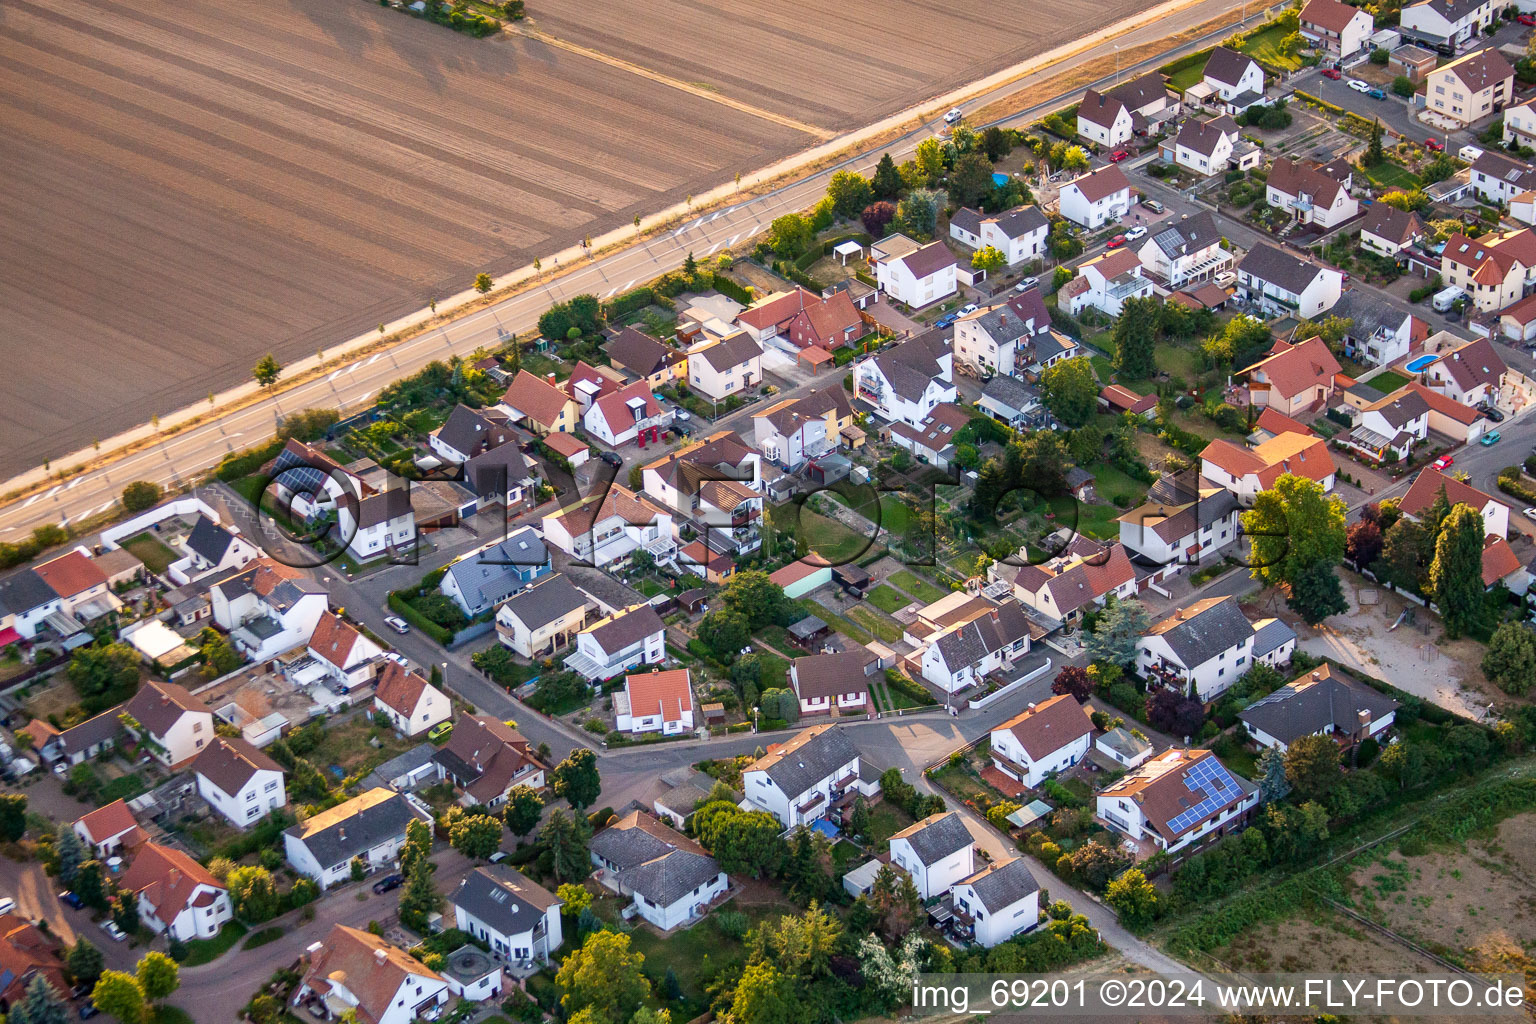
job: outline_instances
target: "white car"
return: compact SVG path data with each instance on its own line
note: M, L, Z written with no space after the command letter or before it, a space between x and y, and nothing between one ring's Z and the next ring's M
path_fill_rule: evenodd
M1369 83L1358 79L1349 79L1347 83L1349 88L1360 93L1368 93L1372 87Z
M1218 287L1227 287L1233 284L1236 280L1236 274L1231 271L1222 271L1215 275L1214 282Z
M0 898L0 915L10 914L14 912L16 908L16 904L14 899L10 897Z
M674 409L674 418L678 421L687 422L691 417L689 412L680 408Z
M1148 232L1147 226L1137 225L1125 232L1125 238L1126 242L1132 242L1144 237Z
M1529 519L1536 521L1536 507L1528 507L1523 510L1523 515Z
M115 941L122 941L126 939L126 934L113 920L109 919L101 923L102 929Z
M958 310L956 315L962 317L967 316L977 311L979 307L973 303L964 306Z
M1034 276L1027 276L1020 281L1015 287L1015 291L1021 293L1038 286L1038 278Z
M962 111L958 108L952 108L944 115L943 119L946 124L953 125L960 121L964 116Z
M410 632L410 626L406 621L396 616L388 616L383 620L387 626L398 634L404 635Z

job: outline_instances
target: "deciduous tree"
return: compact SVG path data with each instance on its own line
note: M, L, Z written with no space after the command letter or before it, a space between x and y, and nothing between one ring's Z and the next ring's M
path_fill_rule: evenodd
M1517 622L1504 622L1492 634L1481 666L1487 678L1506 693L1524 696L1536 686L1536 632L1524 624Z
M173 959L162 953L155 951L148 951L137 963L135 973L147 1000L160 1001L179 989L179 967Z
M804 216L797 213L789 213L777 218L770 224L768 241L775 253L782 257L791 259L802 255L808 248L814 235L809 223Z
M480 273L476 275L473 284L475 290L482 295L487 294L494 286L493 278L487 273Z
M1121 922L1133 930L1140 930L1150 924L1156 915L1158 900L1156 889L1139 868L1130 868L1111 881L1105 891L1105 900L1116 912Z
M850 170L841 170L834 173L828 181L827 195L833 202L835 211L840 218L850 219L858 215L873 199L873 191L870 181L862 175Z
M1297 739L1289 744L1284 756L1286 780L1306 799L1323 799L1339 779L1339 747L1330 736L1308 735Z
M1061 361L1045 369L1041 376L1042 399L1049 410L1067 427L1081 427L1090 422L1096 413L1099 388L1090 360L1081 357Z
M951 200L962 206L974 206L993 189L992 165L982 153L969 153L959 158L949 178L949 189Z
M1349 606L1336 571L1332 566L1321 562L1314 562L1299 569L1290 584L1286 605L1310 625L1315 626L1331 615L1342 614L1348 611Z
M552 773L551 784L556 795L566 800L573 808L582 809L592 806L601 792L601 781L595 753L588 748L578 748L556 766Z
M91 998L93 1005L102 1012L117 1019L122 1024L142 1024L146 1015L146 997L140 982L134 975L113 970L103 972L93 988Z
M897 212L895 204L890 201L882 200L866 206L860 215L860 219L866 231L872 236L878 238L884 235L889 224L895 219Z
M751 639L751 628L746 618L732 608L720 607L710 611L701 619L697 628L698 639L721 661L728 663L735 659Z
M276 383L280 376L283 368L276 360L273 354L269 353L260 359L251 370L253 378L263 390Z
M520 785L513 788L509 796L504 813L505 822L509 831L520 837L526 836L536 828L542 815L544 800L537 791L525 785Z
M631 936L616 931L600 930L589 934L580 948L567 955L555 978L561 992L561 1004L568 1018L583 1010L589 1010L600 1024L625 1024L650 992L650 986L643 973L644 956L631 948Z
M991 245L985 245L972 254L971 264L974 269L990 273L1007 265L1007 257L1002 251Z
M1084 704L1092 694L1093 684L1085 668L1068 664L1061 669L1053 681L1051 689L1053 694L1058 695L1070 694L1080 704Z
M1272 489L1261 492L1256 498L1253 508L1241 514L1241 524L1251 543L1251 575L1269 585L1288 585L1294 582L1302 570L1316 564L1332 567L1341 563L1345 547L1345 504L1338 495L1325 495L1320 484L1310 479L1287 473L1278 478Z
M254 865L243 865L231 871L226 882L235 915L248 923L259 923L270 919L278 912L280 902L273 879L267 869Z
M1346 535L1345 555L1348 560L1360 569L1367 569L1381 556L1384 540L1381 529L1377 522L1360 519L1349 526Z
M134 513L143 511L153 507L160 502L163 492L159 484L148 481L134 481L123 488L120 500L125 510Z
M487 859L499 850L502 831L502 822L485 813L460 816L449 831L449 840L454 849L472 859L480 860Z

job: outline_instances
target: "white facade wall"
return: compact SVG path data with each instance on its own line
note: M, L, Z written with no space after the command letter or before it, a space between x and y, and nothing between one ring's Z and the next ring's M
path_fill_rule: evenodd
M892 863L907 871L920 895L925 900L946 893L961 880L975 873L975 848L973 843L931 865L925 865L907 840L898 836L889 841Z
M243 828L255 823L273 810L280 808L287 803L283 773L261 768L254 773L238 793L227 794L208 778L200 773L196 775L198 792L216 811L237 827Z
M1081 737L1052 751L1037 762L1030 757L1011 730L999 729L991 732L991 748L1026 770L1023 777L1017 780L1031 788L1038 787L1047 777L1069 768L1078 763L1088 752L1091 742L1091 732L1086 732ZM1016 773L1009 767L994 761L995 766L1005 774L1016 778Z
M1163 637L1156 635L1144 635L1139 642L1136 661L1137 672L1150 679L1152 665L1161 665L1178 672L1183 679L1186 689L1189 682L1194 682L1200 700L1207 703L1227 690L1238 679L1252 667L1252 636L1244 638L1241 642L1197 666L1184 666Z
M1016 902L995 912L986 910L972 886L963 884L955 887L954 900L961 909L973 916L975 942L984 948L991 948L1036 926L1039 920L1039 890L1034 890Z
M1124 216L1129 212L1131 203L1131 189L1127 187L1091 203L1075 183L1069 183L1061 190L1059 200L1059 211L1063 217L1081 226L1091 229L1096 229L1111 221Z

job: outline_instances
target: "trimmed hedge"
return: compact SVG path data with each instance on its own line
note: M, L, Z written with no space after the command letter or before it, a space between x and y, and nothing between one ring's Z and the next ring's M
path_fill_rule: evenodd
M1510 495L1532 504L1536 504L1536 490L1526 483L1519 467L1511 466L1500 471L1497 480L1499 489Z
M715 288L730 299L748 306L754 301L752 295L741 285L724 275L715 275Z
M454 634L427 618L406 601L401 592L396 591L389 594L387 603L390 609L413 626L427 635L441 646L446 647L452 640Z
M650 285L644 285L617 297L604 306L605 318L611 323L617 319L644 308L654 302L655 294Z

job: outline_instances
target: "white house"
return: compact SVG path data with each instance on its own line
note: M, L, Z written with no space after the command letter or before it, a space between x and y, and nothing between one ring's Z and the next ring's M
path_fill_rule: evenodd
M23 568L0 580L0 634L6 637L7 646L18 639L33 640L48 618L62 608L62 600L54 589L32 568Z
M1421 470L1398 505L1404 514L1414 519L1421 519L1443 491L1450 505L1464 504L1478 511L1484 520L1485 537L1507 538L1511 507L1502 501L1430 466Z
M1309 0L1301 12L1299 29L1303 37L1315 48L1324 50L1337 58L1349 57L1365 47L1374 29L1374 21L1367 10L1337 0Z
M1488 338L1481 338L1445 352L1424 370L1424 379L1427 386L1466 406L1473 406L1497 399L1507 367ZM1453 342L1454 338L1437 336L1429 340L1426 347L1436 351L1443 351L1440 343Z
M406 826L413 818L431 825L432 815L405 795L376 787L284 830L284 843L287 862L298 873L312 879L322 889L350 878L352 860L359 859L369 871L395 862L406 837Z
M638 494L617 483L612 483L604 493L594 493L544 519L542 526L545 541L581 562L586 562L597 568L610 570L622 567L636 550L644 549L658 562L669 562L676 554L675 531L672 514L643 494Z
M283 769L265 753L241 738L218 737L196 757L192 765L197 781L198 792L216 811L237 827L245 828L286 804Z
M1504 111L1502 143L1506 146L1513 144L1536 147L1536 96L1507 106Z
M793 659L788 673L790 685L799 699L801 715L828 714L834 711L840 714L865 713L869 708L868 673L876 664L872 655L861 649L856 650L814 655ZM763 686L777 685L777 681L763 680Z
M1144 504L1120 516L1118 522L1120 544L1123 548L1156 565L1198 564L1214 557L1237 541L1242 507L1233 493L1224 487L1195 483L1189 485L1178 483L1165 476L1154 484Z
M455 601L466 615L472 618L490 610L537 579L549 573L551 568L551 556L543 541L533 527L522 527L499 541L464 556L447 566L439 589Z
M450 718L452 713L451 702L444 693L419 674L392 660L387 662L379 676L373 703L374 711L386 716L397 733L407 738L421 734Z
M892 299L916 308L924 307L953 295L957 289L957 259L941 239L921 246L904 235L896 234L876 242L871 248L878 288Z
M1334 227L1358 215L1359 205L1350 192L1350 181L1336 179L1320 169L1305 165L1286 157L1275 159L1266 182L1267 202L1288 212L1297 223L1314 224L1324 228Z
M1361 223L1361 246L1383 256L1394 257L1420 242L1424 238L1425 228L1422 220L1416 213L1400 210L1385 203L1377 202L1368 207Z
M302 981L292 998L294 1008L308 1007L310 1016L333 1021L352 1011L357 1020L375 1024L410 1024L416 1020L435 1020L449 1003L450 989L448 980L399 948L369 932L334 923L325 939L311 944L306 951L307 962Z
M151 679L146 681L122 709L121 719L126 730L137 739L146 752L166 767L177 767L189 761L214 739L213 715L209 708L179 685Z
M1030 788L1038 787L1047 777L1071 767L1087 754L1094 729L1088 709L1070 695L1062 694L1030 706L1027 710L994 728L990 735L990 754L994 767Z
M598 397L586 410L582 422L587 432L610 446L615 447L637 440L642 446L659 441L660 431L672 422L673 410L662 410L647 380L640 380Z
M1146 272L1159 279L1171 288L1182 288L1208 279L1231 266L1233 257L1223 246L1223 239L1209 211L1200 211L1192 216L1160 225L1140 247L1137 254Z
M1485 28L1492 24L1501 6L1491 0L1423 0L1404 7L1400 13L1400 30L1405 39L1459 47L1477 38Z
M307 644L320 620L329 608L328 597L323 588L292 568L263 557L235 576L222 580L211 588L209 595L214 622L228 633L233 646L252 661L267 660L296 647Z
M1448 238L1441 253L1441 275L1445 283L1462 288L1479 311L1490 312L1505 309L1525 296L1536 281L1536 232L1526 228L1518 231L1482 235L1476 241L1458 231Z
M1188 750L1175 748L1158 755L1097 793L1096 817L1108 827L1138 842L1145 838L1169 854L1181 852L1213 837L1243 829L1248 815L1260 802L1257 786L1229 772L1209 749Z
M1177 97L1169 92L1166 76L1154 71L1120 84L1102 94L1092 89L1085 95L1078 112L1078 132L1085 138L1106 147L1129 141L1136 132L1144 134L1154 131L1159 123L1177 114L1180 108Z
M503 645L526 658L541 658L551 655L567 646L586 623L587 599L563 574L555 574L527 588L501 605L496 616L498 638Z
M1265 80L1262 68L1252 57L1225 46L1218 46L1212 51L1202 72L1202 82L1221 103L1217 104L1233 114L1241 113L1262 99L1265 89Z
M952 895L952 905L958 919L964 924L968 923L971 939L984 948L991 948L1036 926L1039 921L1039 886L1025 860L1019 857L1012 857L1005 860L993 862L955 884Z
M888 421L901 421L915 427L921 426L939 403L955 401L957 393L954 383L952 345L942 331L929 331L856 364L854 370L854 397L871 405L875 414Z
M476 867L462 878L448 899L453 911L455 926L483 942L498 961L519 964L526 961L548 963L550 955L563 945L561 900L505 863Z
M1143 274L1143 264L1136 252L1125 247L1103 253L1082 264L1076 277L1063 286L1057 300L1066 296L1071 314L1076 315L1086 308L1098 309L1113 317L1119 316L1126 301L1133 298L1145 298L1154 294L1155 282Z
M1259 660L1272 665L1288 662L1296 641L1295 633L1277 620L1263 620L1257 624L1248 621L1234 596L1201 599L1148 628L1139 642L1136 661L1137 673L1150 680L1156 680L1186 693L1192 683L1201 702L1209 702L1224 692ZM1280 627L1261 639L1259 633L1273 622Z
M1536 188L1536 171L1527 162L1513 159L1491 148L1483 151L1470 168L1470 185L1482 198L1496 204L1508 204L1516 197Z
M182 850L147 842L140 846L117 885L121 890L135 894L141 922L157 934L167 934L180 941L213 938L233 916L228 891L205 868Z
M261 556L260 550L233 529L226 527L200 514L181 546L185 556L167 567L167 576L179 586L207 573L242 568Z
M128 845L128 840L142 834L142 830L124 800L120 798L89 812L74 822L73 830L95 859L105 862L110 857Z
M1239 126L1229 115L1223 114L1204 121L1192 118L1186 121L1175 138L1161 146L1165 159L1196 173L1207 176L1225 172L1231 169L1247 169L1262 164L1262 152L1253 144L1242 138Z
M1336 481L1337 467L1325 440L1314 435L1292 432L1280 434L1252 448L1246 448L1224 438L1214 439L1201 453L1200 477L1229 490L1241 505L1251 507L1260 493L1270 489L1281 476L1289 474L1313 480L1327 493L1332 491Z
M1315 319L1333 307L1342 293L1343 275L1338 270L1309 260L1266 243L1260 243L1247 253L1237 265L1239 295L1281 315L1293 313L1303 318Z
M1037 205L1026 205L995 215L988 215L964 206L952 215L949 228L950 236L973 249L991 246L1003 253L1009 266L1044 258L1050 223Z
M926 900L946 893L960 881L975 873L975 848L972 836L958 813L951 811L931 815L894 834L889 841L892 864L904 870L911 878L921 898Z
M1495 113L1513 99L1514 69L1496 48L1490 46L1430 71L1425 78L1424 94L1426 111L1461 126L1468 126ZM1447 0L1431 0L1432 5ZM1410 9L1405 9L1402 15L1407 16Z
M851 802L858 794L869 796L879 792L878 772L871 770L847 736L834 724L826 723L804 730L785 743L777 746L742 770L743 786L747 808L768 811L788 828L826 817L834 806Z
M1044 561L1027 560L1022 564L995 563L988 568L988 579L994 582L1008 580L1012 581L1013 596L1020 604L1055 622L1074 622L1096 606L1103 606L1110 597L1129 598L1137 593L1137 575L1124 547L1118 544L1103 546L1084 537L1076 537L1068 547Z
M834 451L844 440L843 431L853 426L853 411L847 393L838 384L813 390L802 397L782 400L753 415L753 440L758 451L751 454L758 459L757 480L761 480L761 460L765 458L785 470L795 470L811 459L819 458Z
M1260 746L1285 752L1295 740L1311 735L1334 736L1348 749L1366 738L1380 737L1392 726L1399 703L1390 697L1325 664L1253 703L1238 714L1253 741Z
M953 625L929 639L925 647L913 652L911 657L919 663L925 680L952 694L979 683L991 673L1009 668L1030 650L1031 632L1029 620L1022 607L1012 601L989 607L974 618Z
M1376 462L1387 461L1389 451L1400 460L1406 459L1414 445L1427 439L1430 409L1426 400L1416 392L1405 387L1358 410L1353 429L1341 443Z
M1078 107L1076 118L1077 134L1089 141L1104 147L1114 147L1130 141L1134 133L1134 119L1131 111L1124 103L1109 94L1090 89L1084 95Z
M680 735L692 731L696 719L689 669L663 670L653 669L647 672L626 675L624 691L614 694L614 707L617 731L637 734L660 731L663 735Z
M443 461L457 464L466 462L477 455L515 440L516 435L507 413L499 409L473 409L459 403L450 412L443 424L429 434L428 441L430 450Z
M323 667L330 682L344 692L359 687L372 679L383 650L381 646L363 635L360 631L328 610L319 619L308 643L307 650L311 660Z
M665 659L665 625L652 606L647 603L621 610L594 622L576 636L576 650L566 661L566 668L593 682L603 681L644 665L656 665Z
M1009 375L1024 367L1037 339L1042 339L1052 331L1049 312L1038 289L1032 288L1005 301L988 305L955 321L954 358L966 366L995 374Z
M762 384L762 348L746 331L740 331L722 339L691 350L688 355L688 377L690 385L704 397L715 402L721 402L730 397L748 394L753 388Z
M632 896L637 914L664 932L695 921L729 888L729 878L704 848L642 811L634 811L592 837L588 845L591 860L601 871L599 882L623 896Z
M1059 195L1060 215L1084 228L1097 229L1128 214L1130 210L1132 189L1129 181L1118 165L1112 164L1075 179L1063 186Z

